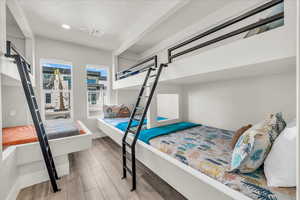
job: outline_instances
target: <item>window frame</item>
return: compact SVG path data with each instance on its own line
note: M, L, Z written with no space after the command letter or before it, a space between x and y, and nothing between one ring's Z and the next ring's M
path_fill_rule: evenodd
M40 81L39 88L41 100L41 109L40 107L41 112L41 116L44 121L46 121L46 117L45 104L46 99L44 94L43 83L43 71L42 66L43 68L43 63L50 63L66 65L70 65L71 67L71 79L70 100L71 109L70 110L70 118L67 120L74 120L74 96L73 92L74 86L74 79L73 66L72 62L68 61L61 60L55 59L50 59L42 58L40 59L39 68L40 73L39 77Z
M86 111L87 117L87 119L95 119L101 117L99 116L90 116L89 109L89 97L88 92L87 75L87 70L88 68L105 69L107 72L107 83L105 84L107 88L106 97L106 102L108 105L111 101L111 74L110 67L105 65L101 65L87 64L85 68L85 77L84 82L85 80L86 97L86 105L87 113Z

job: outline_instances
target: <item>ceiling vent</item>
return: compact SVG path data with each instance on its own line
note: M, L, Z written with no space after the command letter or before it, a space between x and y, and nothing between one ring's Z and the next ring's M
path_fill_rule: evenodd
M94 28L80 28L80 31L87 33L91 36L94 37L101 37L104 33L102 30Z

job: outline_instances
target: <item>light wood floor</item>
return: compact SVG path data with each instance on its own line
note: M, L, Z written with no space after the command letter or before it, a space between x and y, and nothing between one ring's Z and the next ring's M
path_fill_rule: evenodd
M121 180L121 148L109 138L101 138L93 141L92 149L76 153L70 155L70 175L63 177L59 181L59 185L62 191L57 193L52 193L51 191L49 182L46 182L23 189L18 196L17 200L130 200L160 200L164 199L177 200L182 200L186 199L165 182L139 163L137 173L138 177L137 182L137 190L133 192L130 192L131 187L130 176L125 180Z

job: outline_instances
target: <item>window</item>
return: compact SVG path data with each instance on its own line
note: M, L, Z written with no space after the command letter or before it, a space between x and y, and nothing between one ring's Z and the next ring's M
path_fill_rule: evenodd
M66 64L58 63L47 61L41 62L42 70L42 78L43 82L42 83L43 105L45 117L46 120L57 119L70 119L72 115L71 111L72 105L71 97L72 91L71 93L72 87L72 64Z
M87 81L86 79L87 84L87 88L88 108L88 117L99 117L102 113L102 111L103 105L107 103L108 99L108 72L107 68L89 67L87 67Z

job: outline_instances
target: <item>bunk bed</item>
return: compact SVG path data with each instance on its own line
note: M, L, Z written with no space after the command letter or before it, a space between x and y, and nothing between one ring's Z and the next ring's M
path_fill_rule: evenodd
M135 146L135 157L173 187L189 199L199 199L200 195L208 199L225 199L248 200L254 199L275 200L296 200L295 188L269 188L266 184L266 180L261 169L252 174L233 174L227 172L230 159L231 151L228 145L234 132L204 125L198 125L187 129L174 131L146 140L137 140ZM290 70L294 64L295 58L294 46L289 39L285 44L274 44L274 37L278 40L285 38L293 32L290 28L289 23L285 24L285 13L281 8L275 14L222 35L196 45L195 42L242 21L261 12L285 3L291 9L291 3L281 0L271 0L232 19L168 49L168 68L162 72L160 82L177 83L183 82L185 83L197 80L197 82L226 78L240 77L244 75L263 73L268 73L272 71L279 73L283 70ZM117 128L113 120L97 119L97 126L108 136L124 148L124 131ZM120 89L139 86L146 74L142 72L134 74L128 73L124 78L114 81L114 89ZM236 36L246 32L246 38L199 53L201 49ZM261 34L250 37L251 32L261 32L263 26L276 24L273 30L269 28L264 29ZM134 143L137 136L133 133L128 133L128 143ZM232 60L240 50L245 54L233 61ZM193 152L186 153L195 146L199 148ZM255 47L259 44L262 49L258 52ZM263 52L271 47L272 52ZM155 131L163 127L157 127L151 130ZM185 70L179 70L185 65ZM221 56L220 60L214 58ZM229 56L224 56L225 51ZM252 53L250 58L247 53ZM127 129L131 129L129 124ZM178 148L183 150L179 152ZM279 67L273 66L284 65Z
M1 69L2 83L5 85L16 86L20 86L21 84L20 76L19 75L16 64L13 58L11 58L6 56L1 59L2 64L0 65L2 66L6 66ZM24 56L20 54L20 52L16 46L10 41L7 41L6 46L6 54L9 55L12 53L18 52L26 61L26 63L30 63L30 62L26 60ZM32 80L33 84L34 87L35 85L35 81L33 73L33 68L32 70L31 65L26 65L27 70L29 73L30 79Z
M152 56L152 57L145 59L142 61L124 70L122 70L116 73L115 76L115 80L118 80L126 78L130 76L133 76L146 71L151 67L157 68L157 56Z
M138 140L136 146L136 158L185 196L189 199L198 199L201 194L208 199L234 199L238 200L263 199L272 199L281 200L294 200L296 188L272 188L268 187L262 169L250 174L227 173L229 167L232 151L230 143L234 132L208 126L195 124L189 128L170 133L146 140ZM110 123L102 119L98 119L97 125L102 131L120 145L125 131L118 129L111 119ZM135 136L131 134L128 141L132 141Z
M4 159L12 155L16 155L16 164L20 173L20 177L19 184L21 188L48 180L49 178L54 192L60 191L56 181L61 176L69 174L69 161L68 154L79 151L85 150L91 147L92 134L82 122L78 121L75 123L70 120L49 121L44 123L42 119L36 98L31 77L31 68L29 62L18 51L11 42L7 41L7 48L6 57L13 60L16 65L14 67L19 77L20 84L23 88L27 102L33 121L33 125L5 128L4 127L2 135L5 149L3 152L3 157ZM45 174L47 170L48 176Z
M268 2L247 10L240 15L232 17L228 20L220 22L218 26L210 27L199 33L195 36L168 48L167 52L161 55L168 55L159 57L165 62L168 63L168 67L161 73L160 83L167 83L188 84L230 79L240 77L249 77L258 75L279 73L294 70L295 58L296 54L293 39L295 35L294 21L295 15L293 2L287 1L268 1ZM134 76L130 76L113 82L113 89L118 89L135 88L140 85L145 73L140 73ZM273 42L275 41L286 41L284 42Z

